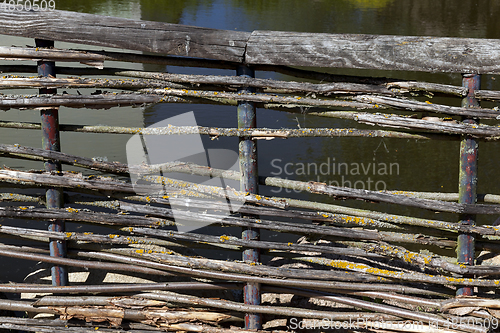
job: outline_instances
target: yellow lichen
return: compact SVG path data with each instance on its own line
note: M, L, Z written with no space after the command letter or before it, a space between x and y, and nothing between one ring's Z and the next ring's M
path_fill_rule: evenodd
M221 242L224 242L230 239L230 237L225 235L221 235L223 236L219 236L221 237L219 238Z

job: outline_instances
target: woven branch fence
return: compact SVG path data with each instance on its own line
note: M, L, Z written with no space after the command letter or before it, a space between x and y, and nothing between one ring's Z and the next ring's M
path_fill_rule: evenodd
M0 127L19 129L27 133L43 130L44 149L0 143L0 157L37 161L44 170L18 170L5 166L0 169L1 202L13 203L0 208L0 218L21 221L14 226L0 225L0 256L42 263L43 272L34 272L27 280L0 284L0 293L24 295L22 300L0 299L0 329L41 332L142 332L175 331L190 332L289 331L295 328L340 328L354 332L494 332L499 328L500 302L497 297L500 286L500 226L476 224L476 215L500 215L500 194L477 192L477 143L500 140L499 110L479 107L480 100L499 101L500 91L480 90L480 75L500 73L500 40L423 37L314 34L255 31L251 33L227 31L59 11L41 12L0 12L0 34L36 38L36 47L0 47L0 57L14 63L1 66L0 89L40 88L37 95L0 94L0 109L42 113L41 123L0 121ZM251 154L257 141L264 146L269 138L350 137L452 141L461 147L459 193L414 192L411 188L374 191L255 174L258 162ZM58 130L85 133L138 134L142 137L198 134L215 138L226 136L240 137L240 171L218 169L187 162L172 161L160 164L127 164L97 160L59 151ZM186 103L236 106L242 124L237 128L168 125L154 128L58 123L55 115L65 107L103 109L128 105L143 106L158 103ZM379 69L463 73L463 86L381 78L327 74L289 66ZM349 120L350 128L257 128L243 119L255 117L255 108ZM187 75L105 67L107 61L128 62L236 70L237 76ZM242 238L180 231L184 221L243 228ZM378 204L454 214L454 222L377 211ZM257 186L300 191L328 198L328 203L259 195ZM167 176L171 172L241 181L241 189L199 184ZM150 52L156 55L103 51L54 49L53 40ZM116 277L103 284L75 282L82 272L97 271ZM244 254L241 261L217 260L199 256L205 249ZM259 229L300 237L297 242L260 241ZM296 81L256 79L253 71L273 71L295 77ZM461 107L430 103L417 97L434 95L462 101ZM49 231L22 226L23 220L48 221ZM64 171L63 164L98 171L97 176ZM91 88L92 94L63 94L56 89ZM349 208L345 200L367 201L372 209ZM81 232L64 232L65 221L82 224ZM228 201L243 201L237 212L226 214ZM52 285L37 278L51 268ZM59 62L79 62L89 67L62 67ZM12 310L30 313L30 318L13 317ZM7 244L11 238L28 242L29 246ZM260 254L275 257L268 264L260 263ZM103 225L109 233L84 231ZM37 60L37 65L15 64L20 60ZM457 250L457 258L442 254ZM110 110L119 116L120 108Z

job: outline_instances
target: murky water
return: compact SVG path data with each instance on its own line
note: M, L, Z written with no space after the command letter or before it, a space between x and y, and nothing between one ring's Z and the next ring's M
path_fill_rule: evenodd
M180 0L158 1L150 0L130 1L110 0L84 1L56 0L56 9L67 10L146 20L151 20L239 31L266 30L281 30L309 32L447 36L456 37L500 38L500 2L465 0L458 5L456 1L446 0L364 0L312 1L216 0L212 1ZM293 179L330 182L335 185L377 189L456 192L458 188L459 143L447 141L419 142L398 139L308 138L259 142L259 172L263 175L273 175ZM64 124L101 124L121 126L147 126L163 119L194 110L199 126L237 127L235 107L204 105L162 104L145 108L127 107L97 110L60 108L60 121ZM89 157L105 156L108 160L126 162L125 145L130 136L98 134L62 133L62 152ZM360 126L353 122L267 110L258 110L258 126L273 128L322 127L343 127ZM497 166L500 162L497 143L480 143L478 192L483 193L498 193L498 175ZM382 76L461 85L461 75L327 69L330 73ZM1 129L0 142L40 147L41 140L39 131ZM197 69L107 62L105 66L185 73L234 75L232 71ZM13 110L1 113L2 120L39 122L39 112ZM311 200L333 201L327 198L269 189L262 187L261 192L266 195L289 196ZM0 164L20 169L41 168L40 163L0 158ZM206 141L207 148L214 146L237 150L237 138L222 138L215 142ZM0 45L34 45L34 40L0 36ZM483 76L482 89L500 89L500 83L491 76ZM400 209L397 213L436 218L436 214L408 209ZM348 202L344 204L397 212L389 206ZM265 72L256 72L258 78L291 79L286 76ZM459 99L436 99L432 102L444 102L459 106ZM19 281L19 273L6 273L3 279ZM56 42L56 47L84 48L80 46ZM481 218L480 223L491 223L496 217ZM273 239L276 234L264 233L264 237ZM455 218L442 213L440 218ZM4 91L4 93L22 93L19 91ZM85 49L103 49L89 46ZM1 221L7 224L15 222Z

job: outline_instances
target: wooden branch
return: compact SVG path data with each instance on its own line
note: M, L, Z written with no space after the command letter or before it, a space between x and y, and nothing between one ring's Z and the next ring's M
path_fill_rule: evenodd
M500 228L492 226L473 227L464 225L457 223L435 220L429 220L405 216L389 214L374 211L352 208L329 204L287 198L286 201L289 206L299 208L310 209L338 214L345 214L349 216L356 216L360 225L371 225L371 219L405 225L409 225L427 228L433 228L452 231L459 231L465 233L479 233L485 235L500 235ZM481 230L475 228L482 228Z
M312 245L305 245L290 243L286 243L259 241L255 241L241 240L237 238L224 235L220 236L213 236L190 233L181 233L170 231L166 231L160 230L152 231L145 228L129 228L121 230L144 235L147 235L166 239L187 240L196 242L219 243L241 246L245 248L254 248L278 250L291 251L307 251L321 253L328 253L342 255L369 256L371 255L363 251L356 251L359 249L350 249L330 246Z
M495 205L468 205L416 198L409 198L403 195L399 195L331 186L325 184L312 182L308 183L284 180L288 183L295 183L297 189L304 189L309 192L352 198L360 198L366 200L396 203L421 208L454 212L472 212L484 214L495 214L498 209ZM137 190L141 190L141 187L134 187L130 184L113 181L106 179L102 180L98 177L94 179L81 179L77 177L65 177L43 174L29 173L12 170L0 170L0 179L14 183L22 182L40 186L53 186L69 188L77 190L82 188L101 191L110 194L117 192L133 193ZM185 182L163 177L151 177L169 187L195 191L212 195L219 193L221 198L226 198L227 194L234 195L236 199L242 199L247 202L279 208L285 208L290 201L299 207L304 207L303 203L292 199L276 198L268 198L232 191L222 193L220 188ZM411 218L394 216L388 217L384 215L387 222L398 222L429 227L492 235L500 234L500 227L480 227L464 226L460 224L440 221L430 221ZM348 215L379 216L374 212L359 211L343 207L337 207L334 211L344 210ZM266 185L281 186L279 178L275 179L269 177L265 181ZM326 210L333 208L327 205L315 204L307 208ZM152 188L148 185L142 190L150 192ZM166 223L157 219L156 223ZM341 221L347 217L340 217ZM366 223L362 219L360 223ZM326 215L327 219L332 217Z
M441 311L445 312L452 308L463 307L479 307L496 309L500 309L500 301L493 299L469 298L464 298L460 299L445 300L442 304Z
M5 153L14 154L15 157L40 157L44 160L55 160L67 164L99 171L108 172L123 175L129 174L129 169L127 164L116 162L110 162L96 161L90 158L81 157L74 155L70 155L55 151L51 151L30 147L26 147L18 145L10 145L0 144L0 153ZM133 172L139 173L148 171L148 168L141 168L140 166L136 166L133 170Z
M137 297L142 297L149 299L158 300L183 304L196 304L202 306L210 307L241 312L249 312L256 313L271 314L289 317L290 316L305 318L316 318L333 320L366 319L375 319L378 314L372 313L320 311L316 310L300 309L292 308L288 307L272 306L246 305L235 302L223 300L217 300L186 295L171 292L167 294L154 294L150 293L146 294L138 294ZM390 318L394 319L400 317L392 316L383 316L385 321L385 318Z
M301 188L311 193L324 194L339 198L353 198L367 200L377 202L384 202L432 210L450 212L464 214L500 214L500 206L496 205L489 205L479 204L471 205L454 203L434 200L415 198L410 198L403 195L399 195L366 190L339 187L316 182L310 182L306 185L303 183L297 183ZM275 186L279 186L278 181L273 179L272 182ZM285 180L289 182L295 181Z
M171 276L172 274L163 270L160 270L144 267L126 264L121 264L81 260L57 257L20 251L11 250L3 248L0 254L0 256L8 257L27 260L47 262L49 263L67 266L78 267L89 269L97 269L111 271L134 272L143 274L147 274L165 276Z
M168 302L193 306L193 305L239 312L246 312L270 314L281 316L296 316L302 318L326 318L332 320L347 320L350 318L370 320L374 320L381 316L379 319L386 320L396 320L401 318L394 316L390 316L373 313L359 312L340 312L322 311L287 307L252 305L248 305L232 301L204 298L170 292L163 294L138 294L133 297L109 298L107 303L110 308L120 309L118 301L139 301L160 304ZM164 319L169 319L174 322L181 321L189 321L199 317L205 316L204 321L215 321L208 318L214 312L200 311L195 308L191 307L190 311L184 310L185 318L180 317L176 320L174 316L181 314L180 310L170 309L164 309L172 313L166 314L157 307L146 307L141 310L130 310L124 309L118 315L124 319L137 320L144 315L151 311L151 318L156 313L160 313L164 314ZM41 304L50 303L43 300L51 297L45 297L34 303L19 301L16 304L18 309L24 305L26 312L45 312L55 305L49 307ZM72 306L68 306L68 311L83 313L87 314L82 307ZM87 309L90 311L105 311L105 309L94 306ZM0 302L0 309L6 308L9 304ZM60 313L62 309L60 305L55 310Z
M0 79L0 89L38 88L102 88L125 89L132 89L132 90L148 88L173 88L182 89L187 87L187 85L176 84L164 81L140 79L100 79L78 78L57 78L41 77L37 78L15 77L5 77Z
M356 116L356 120L361 123L380 126L410 130L421 130L442 133L465 135L470 135L476 137L496 137L500 136L500 130L497 126L479 125L475 125L463 123L458 123L454 121L446 122L439 122L393 115L365 114L360 114Z
M377 106L367 103L346 100L328 99L323 99L304 97L299 96L291 97L277 95L246 93L236 93L212 91L194 90L167 89L143 89L139 91L148 94L155 94L168 96L207 98L213 100L222 100L226 99L240 101L247 101L265 103L270 103L294 105L309 106L334 107L348 107L362 109L375 109Z
M499 288L500 280L492 280L469 278L458 278L440 275L433 275L416 272L394 271L382 269L359 263L356 263L344 260L333 260L325 258L311 257L296 257L294 259L306 262L313 263L345 270L359 272L367 273L386 278L395 279L401 281L406 281L435 284L460 286L465 285L488 287L493 288Z
M273 242L241 240L226 236L214 236L191 233L180 233L173 231L154 230L150 228L158 225L173 225L174 223L167 220L147 217L108 214L104 213L82 212L71 208L55 210L55 209L16 207L0 207L0 217L32 219L54 219L119 226L128 226L121 230L151 236L158 238L199 242L203 243L233 245L249 248L274 249L289 251L306 251L344 255L371 256L365 251L337 247ZM244 226L291 233L325 235L348 239L352 238L352 230L345 228L308 225L298 225L291 223L261 220L255 220L211 214L200 214L196 212L190 212L176 211L175 216L179 218L195 218L199 222L207 225L215 223L231 226ZM453 240L441 239L430 236L401 234L381 231L358 230L353 238L358 239L432 245L443 247L453 247L457 244ZM119 241L120 235L112 235L116 240L110 241L104 237L100 237L93 235L82 235L70 233L50 235L44 232L25 232L24 237L49 237L66 240L91 241L101 243L109 243L128 244L142 239L126 237ZM153 214L173 219L174 215L171 209L158 209ZM20 235L19 230L0 227L0 233ZM149 228L133 228L133 226L148 226Z
M495 101L500 99L500 93L499 91L481 90L475 90L474 93L474 97L478 99L485 100L490 100Z
M496 119L500 116L499 112L493 109L475 108L456 107L438 104L434 104L429 102L422 102L410 99L404 99L385 96L372 96L369 95L365 96L358 96L354 97L354 100L371 103L378 105L394 108L414 111L440 113L451 115L459 115L482 119Z
M111 248L100 252L112 253L139 258L180 267L189 267L195 269L204 269L213 271L237 273L258 276L281 278L310 279L315 280L359 282L391 282L390 279L379 279L367 274L363 274L346 272L299 268L300 269L275 267L264 265L253 265L246 263L223 260L215 260L204 258L195 258L184 256L155 252L149 253L150 251L139 249L115 249ZM88 253L84 252L78 252L83 257L93 258L92 252Z
M326 82L351 83L374 86L385 86L392 92L399 94L403 94L409 91L414 92L444 94L463 97L468 93L465 88L451 85L412 81L406 81L388 78L340 75L310 71L283 66L258 65L253 68L257 70L278 72L286 75ZM236 70L237 64L205 59L184 58L180 57L137 54L119 52L86 50L75 50L85 52L89 54L93 53L104 56L106 60L161 64L165 65L195 67L215 68ZM154 78L159 72L152 72L136 71L120 68L105 68L101 69L89 68L77 68L57 66L56 70L57 74L62 74L82 76L87 75L113 75L142 78ZM6 73L10 72L33 73L37 73L37 67L26 65L0 65L0 72Z
M361 248L366 251L389 256L395 258L417 265L423 268L426 267L431 267L443 270L448 272L455 273L462 275L500 275L500 266L471 266L454 264L441 257L437 256L426 255L410 251L400 246L395 246L388 244L380 243L376 244L372 243L359 243L356 245L349 241L349 245Z
M332 301L338 303L362 308L366 310L393 315L401 316L401 317L418 321L442 327L449 327L450 322L440 316L432 314L417 312L393 306L358 300L347 297L344 297L329 293L323 293L318 291L306 290L295 288L295 295L301 295L307 297L312 297ZM464 332L487 333L489 328L460 323L460 318L455 317L450 319L457 323L453 328Z
M30 155L43 157L50 160L55 160L72 165L89 168L95 170L120 174L128 174L128 170L127 165L116 162L98 162L88 158L83 158L58 152L53 152L30 147L25 147L14 145L0 145L0 152L7 152L22 155ZM157 172L161 167L164 171L173 172L180 172L213 177L220 177L237 180L239 179L239 173L228 170L221 170L188 163L173 162L160 165L146 166L131 166L133 172L140 174ZM273 216L277 216L327 221L341 223L345 224L350 216L334 216L329 213L327 218L323 217L324 212L313 213L309 213L301 211L293 211L271 210L261 207L242 207L243 212L251 213L259 215L263 214ZM388 194L401 195L426 199L449 201L458 201L458 194L446 193L425 193L402 191L387 191ZM264 185L275 186L297 190L307 187L310 183L295 181L286 181L280 178L272 177L260 177L259 182ZM479 195L479 199L485 202L494 203L500 203L498 196L490 194ZM391 225L374 221L370 221L370 225L387 228L391 228ZM168 200L154 198L155 202L160 202L168 205ZM445 229L458 230L447 224ZM120 202L116 201L114 209L119 208ZM13 196L6 196L4 200L11 200ZM485 230L478 232L484 234L491 234ZM24 196L17 201L22 201L28 198ZM442 224L447 222L437 221L432 222ZM204 201L201 205L206 206L208 202ZM121 209L126 209L123 202ZM105 205L109 209L109 202ZM33 202L39 202L39 199L34 201L30 199ZM194 204L196 202L191 202L190 205Z
M113 106L130 105L139 105L151 103L158 103L163 99L156 95L152 95L133 93L123 93L117 94L107 93L109 94L89 95L69 95L71 94L58 95L22 96L24 97L4 95L0 97L0 109L19 108L48 107L53 107L64 106L78 108L109 108ZM172 101L177 100L173 97ZM164 99L166 102L168 99Z
M106 193L110 192L141 193L154 193L160 196L166 195L165 190L165 185L167 189L172 189L190 190L206 194L218 198L226 198L243 201L243 202L280 208L286 208L286 202L258 195L237 191L233 189L224 189L219 187L192 183L174 179L162 177L157 184L141 185L137 185L133 186L129 183L114 181L108 178L96 177L92 178L77 177L73 174L65 174L69 177L64 177L48 174L33 173L10 170L0 170L0 181L6 181L14 183L28 183L37 186L52 186L65 188L95 190Z
M70 243L69 247L74 246L79 246L83 243L105 244L122 245L140 244L145 245L155 245L168 248L181 246L179 244L151 237L141 237L130 235L119 235L117 234L103 235L91 233L61 232L55 232L42 230L21 228L6 226L0 226L0 234L5 235L10 235L19 238L47 242L51 240L65 240ZM193 251L189 251L191 256L195 253Z
M253 87L266 92L278 91L282 93L312 93L324 95L347 94L361 94L372 93L394 95L391 91L382 86L352 83L339 83L317 84L303 82L283 81L229 76L191 75L134 71L123 73L139 78L132 80L68 78L41 78L5 77L0 79L0 89L19 88L59 88L63 87L74 88L112 88L121 89L172 88L184 89L188 87L204 85L202 89L207 89L206 86L217 86L229 88L240 87ZM182 83L183 85L174 86L173 83ZM0 56L2 50L0 46Z
M408 225L416 227L416 232L421 233L421 227L432 228L452 233L460 232L469 233L475 233L483 235L500 235L500 228L486 225L479 227L465 226L459 223L422 219L363 210L323 203L304 201L294 199L277 197L273 199L286 202L289 207L295 207L314 210L314 212L295 211L251 206L242 206L239 210L240 212L258 215L278 216L327 222L329 225L340 226L353 226L405 230L410 230L397 225ZM70 197L70 202L79 204L90 205L95 205L106 208L140 211L133 207L143 207L143 205L135 205L118 201L95 202L89 198L84 198L80 199L75 197L73 201ZM177 198L177 203L179 206L200 208L204 207L215 210L223 207L217 203L204 201L197 202L196 199L186 198L184 205L181 198ZM115 192L111 197L147 203L156 203L168 205L169 199L150 197L119 195ZM148 211L148 213L154 215L155 211ZM194 196L187 192L186 196ZM428 234L433 232L427 231Z
M413 134L401 132L376 130L361 130L353 128L339 129L330 129L326 128L320 129L311 128L307 129L268 129L264 128L243 130L231 129L189 126L177 126L150 128L117 127L111 126L87 125L63 125L59 126L61 131L67 131L87 133L133 134L156 135L202 134L216 137L223 136L263 138L285 138L308 137L369 137L374 138L387 137L404 139L429 140L429 136L425 134ZM29 129L38 130L41 128L39 123L25 123L0 121L0 127L6 128Z
M454 240L429 236L425 236L421 234L406 234L373 230L357 230L353 236L352 229L329 226L320 226L259 219L255 220L243 218L218 216L210 213L198 215L197 213L176 211L176 216L184 218L195 218L201 222L210 223L215 223L230 226L241 226L305 235L309 234L345 238L404 243L409 243L453 248L456 244ZM173 239L188 240L213 243L220 243L252 247L288 250L299 250L300 245L292 244L279 244L272 242L264 242L260 241L255 243L227 237L218 237L214 236L178 233L169 231L155 230L140 228L134 228L129 230L142 234ZM349 253L345 249L317 247L308 249L311 251L318 252L334 252L339 254L344 251L343 254L357 255L354 253ZM161 213L161 209L156 209L155 216L168 216L162 214L172 214L168 211Z
M273 285L325 289L331 290L336 289L371 291L381 291L409 293L433 295L443 295L443 292L436 292L409 286L405 286L386 284L334 282L302 279L278 279L263 277L251 276L243 274L203 270L158 263L147 260L120 255L100 252L102 253L93 253L88 256L96 258L129 264L139 265L143 265L157 269L161 269L183 275L226 280L227 281L239 281L268 284ZM81 255L86 255L82 251Z
M10 47L0 46L0 59L21 60L32 60L37 61L41 60L48 61L64 61L69 62L80 61L78 62L89 64L100 69L103 68L104 57L100 55L91 53L70 51L54 49L31 48L15 47Z
M5 293L41 293L64 294L89 294L112 293L144 292L158 290L171 290L194 289L204 288L205 289L223 289L228 288L228 283L223 284L211 283L204 283L199 286L195 286L201 282L168 282L166 283L128 283L89 285L58 286L34 284L16 283L0 284L0 292Z
M386 83L386 87L392 91L396 90L399 93L403 93L417 91L423 92L438 93L452 95L461 97L465 97L467 94L467 88L457 86L441 84L423 82L411 81L395 81Z
M307 279L279 279L240 274L197 269L157 263L152 261L115 254L99 252L76 252L77 256L103 259L115 262L101 262L53 257L45 255L23 252L20 247L12 250L2 249L0 256L6 256L20 259L46 262L55 264L94 269L102 269L110 271L127 271L156 275L184 275L235 281L265 283L273 285L306 287L332 290L341 289L349 290L398 292L414 294L443 295L441 293L413 287L378 283L379 284L323 281ZM116 292L150 290L167 290L171 288L168 283L155 283L153 284L135 284L131 285L123 284L121 290L112 286L98 286L86 288L88 286L79 286L67 289L61 288L61 293L70 292L74 293L91 292ZM44 287L38 286L26 288L9 285L0 285L0 289L9 292L18 292L25 290L32 292L36 290L43 290L49 292L58 292L49 286Z
M140 308L127 309L126 306L121 306L118 302L118 300L112 301L105 307L100 306L86 307L73 306L63 307L37 307L35 303L19 301L12 301L0 300L0 309L16 308L18 310L23 309L28 312L35 313L44 313L59 314L62 318L67 319L76 318L91 321L108 321L115 326L121 325L122 320L142 321L146 322L147 319L152 319L157 325L161 326L169 321L176 323L195 321L210 322L214 324L223 321L234 321L239 319L227 314L189 309L178 309L160 308L158 304L165 304L165 302L157 302L149 301L149 303L156 303L158 306L148 306Z
M267 79L250 78L233 76L215 76L175 74L167 73L144 73L138 72L135 75L145 78L165 81L177 83L185 83L195 85L204 84L237 87L251 87L260 89L262 91L269 91L278 90L284 93L300 92L303 93L312 93L324 95L345 94L352 94L373 93L387 95L394 95L391 91L380 85L353 83L346 83L342 82L336 83L325 83L317 84L304 82L282 81Z
M40 59L56 61L79 61L99 68L71 68L58 66L56 69L56 74L85 75L123 75L119 71L134 72L129 70L108 68L104 69L102 65L104 61L117 61L137 63L158 64L164 65L228 69L236 69L238 64L234 62L217 60L188 58L170 56L152 55L120 52L89 50L67 50L51 48L50 49L13 47L0 47L0 54L3 58L13 60L17 59L22 60L38 60ZM15 65L2 65L0 69L4 69L4 71L19 72L37 72L36 67L34 71L29 66Z
M108 305L116 299L109 296L44 296L35 302L35 306L73 306L96 305L104 306ZM348 291L344 294L391 300L395 300L403 303L422 306L422 305L439 309L442 303L447 303L440 300L436 300L425 298L389 293L363 292L356 292ZM180 290L216 290L239 289L243 288L243 284L239 283L215 283L193 282L173 282L168 283L169 291ZM136 304L140 306L148 305L148 299L154 300L154 294L145 293L131 295L126 297L118 298L118 302L128 304ZM273 292L284 293L287 288L280 288L269 286L262 286L262 292ZM290 287L288 293L293 295L295 290ZM44 288L37 293L44 293L47 286L41 286ZM171 293L168 294L164 293L167 297L176 296ZM19 285L9 284L10 287L14 286L18 287L23 285ZM29 285L28 288L34 289L36 286ZM90 292L94 286L87 286ZM155 303L163 303L167 301L163 300ZM171 308L174 302L168 302ZM340 290L335 293L343 293ZM0 290L2 290L2 285L0 285ZM185 297L188 295L181 295L180 296ZM153 302L152 306L156 305Z
M393 191L385 191L388 193L405 195L411 197L422 198L427 199L447 201L458 201L459 195L458 193L452 193L430 192L424 192L404 191L400 191L397 190ZM477 202L494 203L500 203L500 195L490 194L478 194Z
M342 214L338 215L325 212L311 212L299 210L285 210L273 208L254 206L244 206L239 208L238 212L264 216L284 217L327 222L335 226L345 225L383 228L390 229L407 230L407 229L391 224L375 220L358 218ZM115 210L133 212L147 211L147 214L153 215L158 214L157 208L149 206L147 209L144 205L136 205L129 202L125 202L118 200L101 200L94 197L78 195L72 195L67 198L66 203L71 204L88 205ZM190 198L176 198L176 205L184 207L202 208L215 210L222 209L228 205L225 202L203 201ZM45 205L45 196L36 196L21 195L13 193L0 193L0 201L8 202L12 201L17 202L31 202ZM134 196L124 196L122 199L138 201L146 203L157 203L169 205L168 199L161 198Z
M267 223L263 223L262 216L283 217L326 223L329 225L342 226L370 227L379 228L403 230L408 231L408 229L395 226L395 225L374 220L362 220L355 217L342 214L333 214L325 212L312 212L288 209L284 210L275 208L244 205L238 209L238 213L257 215L261 218L257 220L246 218L241 218L234 216L218 216L216 213L213 218L220 220L227 224L234 223L239 226L253 227L255 225L249 223L260 223L267 226ZM117 200L111 204L101 206L124 211L145 214L150 216L165 217L170 215L169 209L164 207L158 207L148 206ZM176 207L183 208L184 210L196 212L196 210L215 212L223 210L227 203L219 201L200 200L191 198L176 198ZM289 227L310 228L319 230L320 226L312 226L308 224L303 224L291 223L280 221L272 221L269 226L276 222L276 226L284 225ZM147 202L167 205L171 205L167 198L150 198ZM291 232L300 230L291 228L286 230ZM191 216L191 218L204 218L201 216ZM305 233L314 232L311 230L304 230ZM187 214L185 218L190 218ZM325 230L332 228L326 227Z
M52 220L59 219L69 221L92 223L108 225L122 226L126 225L133 226L158 226L159 224L164 225L175 225L174 222L156 218L143 217L90 212L71 208L61 209L31 208L32 207L0 207L0 217L13 218L33 219L36 220Z
M247 331L239 327L232 326L229 329L216 327L208 324L194 323L161 323L161 328L173 332L181 332L226 333L243 333ZM11 331L15 330L22 331L30 331L44 333L53 333L55 329L51 326L46 326L40 325L36 326L30 325L5 323L0 325L1 328ZM98 326L88 328L74 327L58 327L56 331L67 333L95 333L96 327L100 332L107 333L114 333L118 330L114 328L109 329ZM146 326L140 326L135 329L127 329L126 332L135 333L156 333L160 330L156 327ZM267 330L255 330L254 333L267 333ZM273 330L272 333L286 333L285 331L277 330ZM128 325L133 327L134 326L143 325L145 324L131 323Z

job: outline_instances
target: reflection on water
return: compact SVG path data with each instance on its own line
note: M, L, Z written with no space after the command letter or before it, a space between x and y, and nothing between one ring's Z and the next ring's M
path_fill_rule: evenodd
M376 8L381 8L385 7L395 0L350 0L351 4L356 7L368 9L367 8L373 9Z

